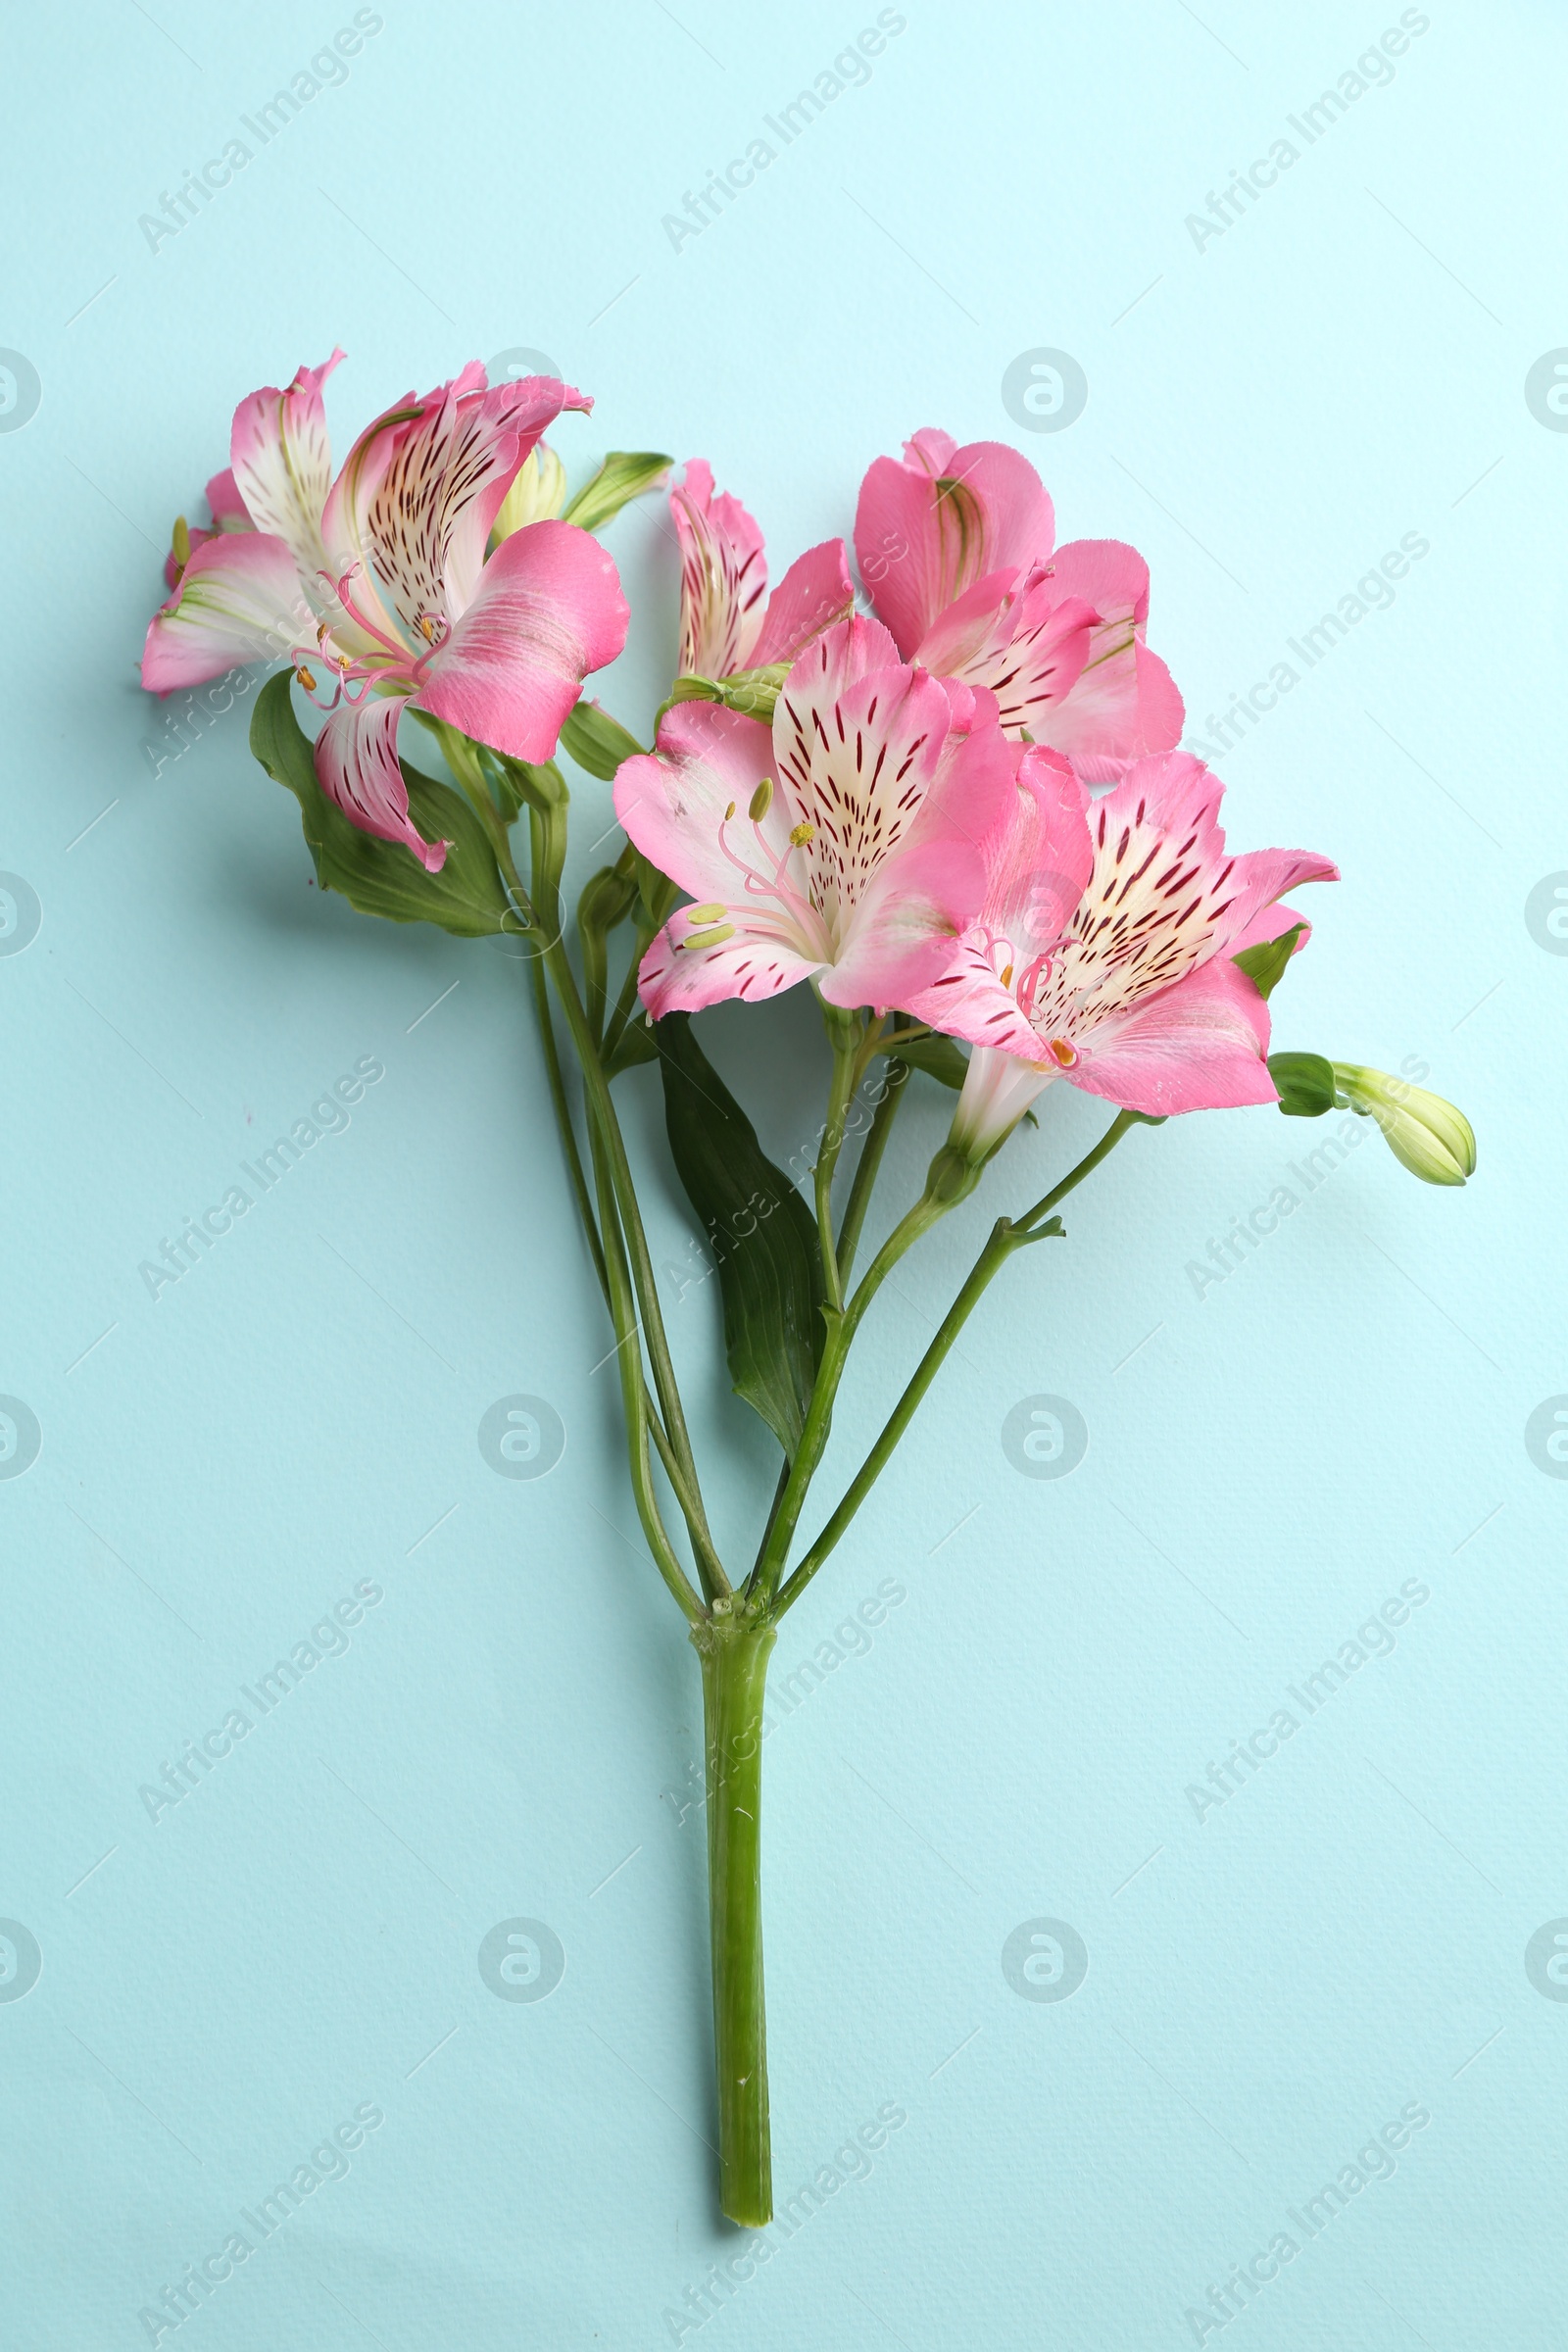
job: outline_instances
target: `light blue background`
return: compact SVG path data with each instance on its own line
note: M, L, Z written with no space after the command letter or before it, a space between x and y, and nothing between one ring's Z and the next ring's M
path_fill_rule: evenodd
M1371 1134L1308 1201L1201 1298L1185 1270L1322 1134L1258 1110L1141 1130L974 1318L895 1474L788 1625L788 1673L882 1578L908 1595L767 1743L766 1909L778 2187L806 2181L886 2101L908 2113L865 2179L852 2180L700 2331L705 2345L1158 2347L1407 2101L1431 2111L1392 2179L1375 2180L1256 2295L1253 2347L1554 2347L1560 2340L1568 2005L1542 1997L1524 1966L1528 1938L1566 1912L1562 1587L1567 1494L1527 1455L1527 1416L1566 1390L1560 1169L1564 959L1524 921L1542 877L1563 869L1563 469L1568 446L1526 409L1526 370L1567 342L1561 15L1544 3L1436 0L1390 86L1372 89L1222 236L1199 249L1184 222L1364 52L1399 11L1121 0L1094 9L909 4L867 86L849 90L714 224L673 251L661 220L776 114L876 12L831 4L519 11L391 2L345 83L326 91L156 254L137 227L353 13L163 1L11 12L2 342L42 383L36 416L1 442L8 721L0 861L43 906L27 951L4 959L6 1308L0 1386L38 1416L42 1450L1 1484L1 1901L38 1940L42 1975L0 2006L6 2317L16 2352L147 2340L137 2316L361 2104L385 2112L345 2178L327 2183L191 2318L178 2341L386 2351L652 2345L733 2235L714 2222L700 1816L678 1818L697 1751L695 1664L639 1544L605 1374L607 1336L548 1127L522 968L501 948L371 923L315 890L293 804L250 762L242 708L154 774L161 730L134 677L173 514L197 514L236 399L343 342L328 404L339 448L379 404L518 344L550 354L598 398L555 437L576 479L609 446L701 453L763 521L777 572L802 546L848 526L864 465L917 426L1014 439L1043 467L1064 536L1119 535L1153 569L1152 642L1172 662L1196 735L1396 544L1431 541L1390 609L1370 613L1230 756L1232 840L1303 843L1341 860L1309 953L1276 998L1277 1042L1397 1068L1407 1055L1472 1112L1480 1170L1463 1194L1424 1189ZM843 1481L998 1211L1034 1198L1099 1133L1103 1113L1060 1088L968 1207L890 1284L842 1410L826 1484ZM719 1371L715 1285L680 1290L693 1224L663 1160L646 1074L625 1087L716 1521L737 1550L771 1476L768 1444ZM221 1198L238 1167L364 1054L385 1079L209 1256L155 1302L137 1278L183 1217ZM363 1579L385 1591L328 1660L156 1825L137 1789ZM1200 1819L1185 1792L1398 1588L1431 1588L1391 1655L1368 1663L1225 1805ZM780 1157L820 1116L808 1005L707 1024ZM667 678L674 565L658 501L608 533L638 617L604 700L639 730ZM544 2002L499 2001L480 1980L480 1939L498 1921L538 1916L561 1936L566 1971ZM477 1424L514 1392L548 1397L567 1431L559 1468L533 1483L495 1476ZM1059 434L1023 432L1000 400L1019 353L1061 347L1087 370L1085 414ZM1018 1476L1000 1447L1020 1398L1071 1398L1090 1431L1085 1461L1056 1482ZM1004 1937L1042 1915L1066 1920L1091 1953L1069 2000L1020 2000L1003 1978ZM947 1115L923 1081L893 1148L887 1204L908 1198ZM610 824L607 788L582 780L579 842Z

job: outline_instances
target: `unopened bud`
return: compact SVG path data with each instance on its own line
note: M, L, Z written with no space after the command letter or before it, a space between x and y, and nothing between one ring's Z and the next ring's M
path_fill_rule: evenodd
M538 520L559 517L565 503L566 482L564 466L553 450L541 440L520 466L497 514L491 532L496 545L523 526Z
M1337 1063L1332 1064L1339 1097L1354 1113L1374 1116L1396 1159L1413 1174L1429 1184L1460 1186L1474 1173L1477 1155L1474 1133L1467 1119L1451 1102L1405 1080L1375 1069Z

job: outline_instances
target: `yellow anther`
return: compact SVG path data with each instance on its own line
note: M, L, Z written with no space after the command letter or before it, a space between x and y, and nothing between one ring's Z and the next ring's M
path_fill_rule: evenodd
M1002 987L1006 988L1010 986L1013 974L1013 964L1009 961L1004 968L1000 976Z
M760 822L766 815L770 807L774 788L771 777L764 777L758 785L749 805L749 816L754 823Z
M1049 1041L1049 1050L1059 1065L1064 1069L1072 1067L1078 1058L1076 1052L1066 1040L1057 1038Z
M420 614L417 624L427 643L433 643L435 634L434 623L428 614Z
M803 820L791 829L789 836L790 843L794 846L804 846L813 840L816 830L815 825L807 820Z
M684 910L690 924L694 926L714 922L721 918L725 911L723 903L714 903L690 906Z
M182 569L189 562L191 547L189 527L185 517L181 515L175 518L172 531L172 552L175 564Z
M735 814L736 808L736 803L732 800L726 808L725 816L725 822L732 820Z
M735 936L734 924L723 923L708 929L692 931L678 945L686 949L704 949L720 946Z
M315 692L317 681L314 675L307 667L300 665L296 670L296 675L303 688L308 692Z

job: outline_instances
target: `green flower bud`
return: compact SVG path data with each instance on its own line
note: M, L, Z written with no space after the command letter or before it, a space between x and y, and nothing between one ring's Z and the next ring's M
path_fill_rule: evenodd
M1374 1116L1397 1160L1420 1180L1437 1185L1462 1185L1475 1171L1477 1153L1474 1133L1467 1119L1451 1102L1405 1080L1375 1069L1334 1062L1333 1069L1340 1101L1359 1115Z
M519 468L498 512L492 529L492 541L496 546L521 527L540 519L559 517L565 503L566 479L564 464L545 442L540 441Z

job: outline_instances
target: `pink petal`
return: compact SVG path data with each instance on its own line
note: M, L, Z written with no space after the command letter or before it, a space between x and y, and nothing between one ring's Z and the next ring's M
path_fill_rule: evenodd
M301 571L312 580L324 562L319 526L330 484L330 447L320 386L346 355L338 348L319 368L301 367L288 388L265 387L239 404L232 422L230 475L217 476L208 489L216 519L220 512L214 491L227 500L228 490L259 532L270 533L284 541Z
M328 499L321 528L334 575L354 570L352 600L384 634L419 643L425 621L459 618L477 590L488 533L513 478L549 424L564 408L587 411L590 400L555 378L527 377L489 390L481 364L471 363L453 381L418 400L412 395L374 420L355 443Z
M904 1009L946 968L984 893L984 868L977 846L960 835L935 833L897 851L877 866L859 893L838 960L822 972L818 985L825 1000L846 1006L871 1005Z
M549 760L585 675L616 659L624 643L629 615L613 562L590 534L557 519L542 519L510 535L482 569L476 593L449 634L421 665L418 706L509 757L533 761Z
M150 624L143 655L142 685L160 694L204 683L237 664L287 657L297 645L314 645L315 616L303 598L295 561L281 539L263 533L216 533L194 548L175 592Z
M1113 781L1133 760L1173 748L1179 740L1186 710L1166 665L1142 644L1149 600L1149 574L1146 563L1133 548L1112 540L1069 543L1054 554L1049 570L1060 588L1094 606L1098 617L1083 671L1059 708L1044 712L1032 733L1070 756L1087 781Z
M1278 1096L1265 1061L1269 1036L1268 1006L1249 978L1225 957L1199 967L1181 981L1135 1005L1117 1019L1096 1029L1065 1075L1072 1084L1122 1106L1156 1116L1275 1102Z
M779 780L787 783L803 818L815 829L806 849L813 901L832 914L846 912L857 901L874 869L909 832L940 766L950 729L949 704L940 684L924 672L894 665L866 666L888 641L880 625L856 618L833 629L797 662L779 693L771 734Z
M734 997L753 1003L774 996L809 977L821 966L790 948L763 938L741 936L713 948L674 950L668 926L652 942L639 970L639 990L643 1003L656 1019L673 1010L694 1010Z
M855 593L844 541L839 537L807 551L791 565L770 598L760 630L750 650L749 666L760 666L795 661L819 634L853 614Z
M978 581L941 614L920 642L917 659L941 676L986 687L996 697L1001 724L1010 732L1027 732L1036 741L1053 740L1052 724L1077 685L1090 655L1097 614L1092 604L1064 594L1041 566L1022 573L1003 571Z
M1235 896L1224 920L1218 946L1227 956L1262 937L1278 936L1278 930L1264 931L1261 926L1271 913L1286 914L1274 905L1284 894L1306 882L1339 880L1339 869L1332 861L1317 855L1297 850L1266 850L1238 856L1232 879ZM1280 921L1278 929L1289 928L1289 921Z
M947 435L926 430L906 444L905 460L877 459L863 477L854 536L861 576L878 612L886 619L905 658L909 658L935 620L975 581L995 571L1020 568L1049 558L1054 538L1053 504L1029 462L1004 444L985 442L956 448Z
M257 527L246 507L231 468L226 468L211 478L206 486L206 495L215 528L248 529Z
M1230 938L1225 952L1233 958L1246 949L1273 941L1299 924L1301 936L1293 950L1293 955L1299 955L1311 939L1311 922L1297 909L1276 902L1264 906Z
M1037 1061L1047 1054L1046 1046L1025 1017L1016 992L1035 957L1058 949L1093 867L1093 850L1085 815L1086 797L1069 764L1052 753L1030 747L1019 759L1016 783L1006 809L981 847L987 881L979 918L945 970L911 1002L907 1009L943 1032Z
M449 842L425 843L410 819L408 794L396 754L396 736L403 706L401 699L367 699L358 704L342 704L328 718L315 743L315 767L322 791L361 830L378 839L406 846L430 873L442 870Z
M743 863L764 876L768 865L789 853L789 830L798 814L788 793L776 789L761 827L765 851L756 844L747 810L760 783L773 772L772 745L767 727L747 715L710 703L694 701L675 705L661 720L657 752L628 759L617 771L613 789L616 816L638 849L701 904L746 901ZM719 835L731 836L731 854L727 857Z
M705 460L694 459L685 466L683 482L670 490L670 510L681 553L681 622L678 672L719 679L751 664L753 645L761 623L767 576L762 534L746 508L729 493L714 495L710 469Z

